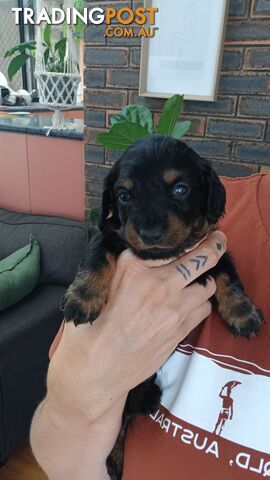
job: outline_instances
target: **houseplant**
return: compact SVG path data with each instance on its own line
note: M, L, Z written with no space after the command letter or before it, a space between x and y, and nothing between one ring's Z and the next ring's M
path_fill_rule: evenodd
M64 23L59 31L60 38L57 41L52 39L52 26L48 23L44 29L42 42L44 49L43 56L44 54L44 63L48 72L64 72L64 61L66 49L67 33L67 25ZM19 44L6 51L4 55L4 58L12 57L8 69L8 75L10 81L18 71L26 64L29 59L35 59L36 54L37 40L30 40ZM76 25L72 25L72 34L79 42L83 37L83 32L84 26L83 22L79 19ZM84 5L84 0L74 0L74 7L82 13Z
M5 58L12 57L8 69L8 76L10 81L14 76L27 62L31 58L36 60L36 70L35 74L37 81L41 103L50 104L70 105L76 101L77 88L80 81L78 59L79 57L78 44L83 35L84 26L80 18L76 25L68 26L65 22L57 32L52 31L52 27L49 23L44 28L40 26L36 29L36 39L18 45L5 52ZM78 11L82 11L84 5L83 0L74 0L73 4ZM73 48L69 47L72 39Z
M169 135L177 139L179 139L185 135L190 128L191 122L187 121L177 122L182 110L184 97L180 95L175 95L165 102L163 110L160 115L159 120L157 125L154 124L153 115L149 109L143 105L130 105L126 107L118 114L110 117L111 129L106 133L98 133L97 139L103 146L112 150L120 151L124 151L136 141L148 135L158 134L165 135Z

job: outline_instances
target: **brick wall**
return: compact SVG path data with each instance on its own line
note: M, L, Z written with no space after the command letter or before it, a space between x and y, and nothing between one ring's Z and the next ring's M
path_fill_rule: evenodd
M192 120L192 126L186 140L197 152L213 161L218 173L233 176L245 176L261 170L270 172L270 104L270 0L230 0L229 17L227 28L218 98L217 102L204 102L186 101L182 118ZM96 143L96 133L105 130L109 125L109 118L112 113L116 113L129 103L146 104L155 114L156 120L165 100L139 97L138 91L140 60L140 41L136 39L104 39L104 26L89 25L85 32L85 106L85 119L86 123L85 138L86 210L98 203L102 187L102 181L109 167L120 157L118 153L106 151ZM124 1L103 1L95 2L88 0L85 6L138 6L142 3L136 0Z

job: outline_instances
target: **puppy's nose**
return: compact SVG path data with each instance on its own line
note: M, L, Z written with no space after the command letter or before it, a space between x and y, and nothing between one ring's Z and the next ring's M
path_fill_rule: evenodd
M164 231L162 227L158 226L156 227L141 228L139 231L139 234L144 243L149 244L155 244L159 242L162 238Z

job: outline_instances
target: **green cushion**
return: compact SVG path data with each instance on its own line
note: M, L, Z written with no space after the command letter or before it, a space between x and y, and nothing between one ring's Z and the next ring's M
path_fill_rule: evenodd
M0 312L12 305L20 301L32 291L36 285L39 277L40 265L40 248L38 242L34 237L30 236L30 240L29 244L13 253L4 259L0 261Z

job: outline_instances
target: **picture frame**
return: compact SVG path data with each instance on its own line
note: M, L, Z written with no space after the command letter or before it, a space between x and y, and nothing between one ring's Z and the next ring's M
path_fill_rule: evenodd
M224 43L229 0L145 0L145 8L159 8L156 17L156 35L151 38L143 38L141 53L141 63L139 95L149 97L168 98L177 93L184 95L185 100L216 101L221 66L223 45Z

